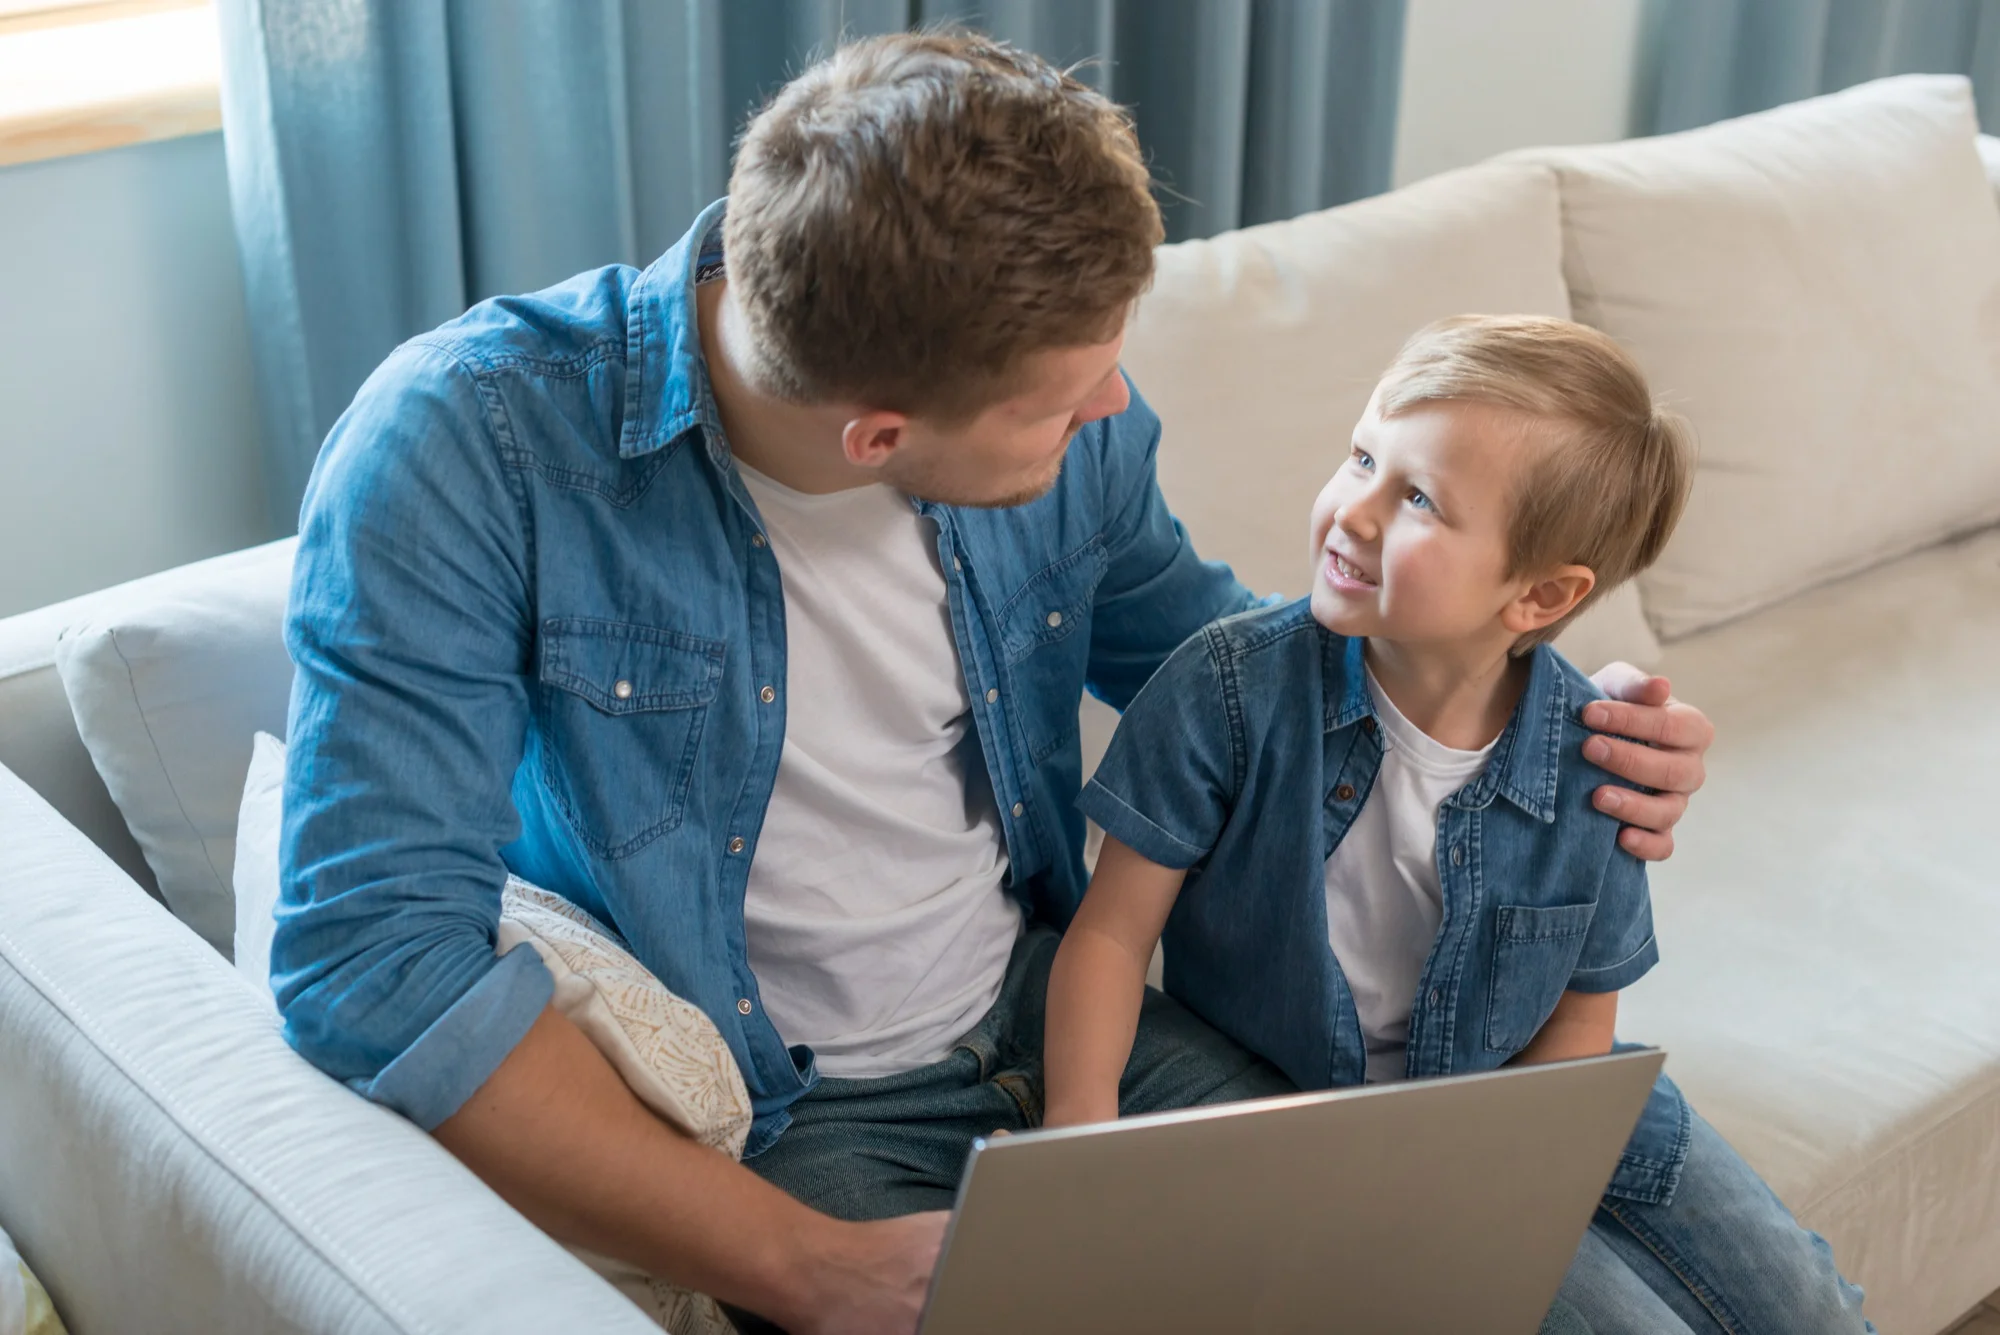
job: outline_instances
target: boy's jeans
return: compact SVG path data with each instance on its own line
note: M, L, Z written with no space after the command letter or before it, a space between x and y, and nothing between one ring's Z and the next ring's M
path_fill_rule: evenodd
M746 1161L753 1170L808 1204L838 1217L859 1220L951 1208L970 1142L999 1129L1021 1131L1039 1125L1042 1109L1042 1043L1047 976L1060 938L1039 927L1026 933L1016 947L1001 994L985 1018L944 1060L919 1070L877 1079L826 1079L793 1107L794 1121L772 1148ZM1628 1332L1795 1332L1814 1335L1861 1329L1857 1316L1844 1326L1807 1302L1825 1290L1834 1303L1859 1293L1841 1288L1821 1242L1800 1230L1750 1170L1697 1118L1696 1138L1674 1206L1650 1213L1680 1248L1665 1281L1686 1292L1675 1276L1719 1273L1732 1286L1764 1287L1793 1305L1782 1323L1748 1312L1755 1324L1666 1324L1682 1306L1662 1303L1646 1286L1661 1277L1604 1236L1602 1209L1543 1331L1545 1335L1624 1335ZM1120 1092L1121 1111L1130 1114L1290 1093L1296 1090L1274 1067L1240 1048L1165 995L1149 988ZM1780 1242L1810 1239L1802 1251L1752 1245L1745 1234L1689 1235L1683 1220L1703 1220L1697 1201L1712 1196L1727 1203L1728 1228L1778 1228ZM1775 1214L1745 1216L1744 1205L1767 1199ZM754 1318L733 1314L746 1331L774 1329ZM1588 1301L1589 1326L1569 1306Z

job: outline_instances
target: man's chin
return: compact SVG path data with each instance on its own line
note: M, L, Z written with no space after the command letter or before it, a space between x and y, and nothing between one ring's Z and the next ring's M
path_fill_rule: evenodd
M1031 484L1003 493L979 493L946 485L930 485L916 492L922 499L935 503L974 509L1007 509L1029 504L1047 495L1055 486L1061 475L1062 467L1059 461L1055 468L1045 477Z

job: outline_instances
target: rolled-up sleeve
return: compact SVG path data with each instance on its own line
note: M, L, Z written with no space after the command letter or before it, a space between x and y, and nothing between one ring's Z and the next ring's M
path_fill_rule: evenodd
M1600 993L1623 990L1648 972L1659 960L1644 862L1621 849L1614 847L1601 882L1597 904L1583 948L1567 986L1570 991Z
M272 954L272 982L290 1043L317 1067L429 1129L450 1116L499 1066L551 999L551 975L529 948L496 957L495 940L506 871L498 851L519 833L509 789L523 753L530 710L526 675L533 635L525 521L472 377L445 350L419 343L401 348L369 380L327 439L305 499L286 633L295 670L281 857L281 895Z
M1233 732L1222 681L1222 666L1212 632L1202 631L1180 647L1139 692L1124 715L1104 759L1078 799L1078 807L1110 835L1159 866L1181 869L1200 861L1213 848L1229 816L1240 781L1240 744Z

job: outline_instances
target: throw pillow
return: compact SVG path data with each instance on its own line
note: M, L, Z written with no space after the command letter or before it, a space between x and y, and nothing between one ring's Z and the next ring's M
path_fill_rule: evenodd
M66 1328L57 1314L46 1290L22 1258L4 1230L0 1230L0 1335L66 1335Z
M1577 318L1605 330L1633 350L1654 384L1691 418L1701 442L1697 481L1688 509L1662 560L1639 580L1646 609L1664 639L1685 635L2000 517L2000 212L1978 154L1971 87L1959 76L1902 76L1685 133L1596 147L1532 151L1513 160L1550 166L1561 182L1565 273Z
M91 621L65 629L56 649L57 665L82 741L152 870L165 903L184 923L219 949L228 951L235 922L230 885L238 808L256 731L284 732L292 670L281 636L294 542L288 540L186 567L165 587L149 581L145 599L100 610Z

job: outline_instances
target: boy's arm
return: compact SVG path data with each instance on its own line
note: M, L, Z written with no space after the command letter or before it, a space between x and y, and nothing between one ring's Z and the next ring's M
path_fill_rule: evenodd
M1048 982L1045 1029L1046 1126L1116 1120L1119 1086L1135 1037L1149 962L1185 877L1185 871L1155 864L1114 837L1107 836L1089 889L1063 940Z
M1618 992L1599 993L1566 991L1550 1016L1529 1044L1512 1058L1509 1065L1528 1065L1605 1055L1612 1050L1616 1018Z

